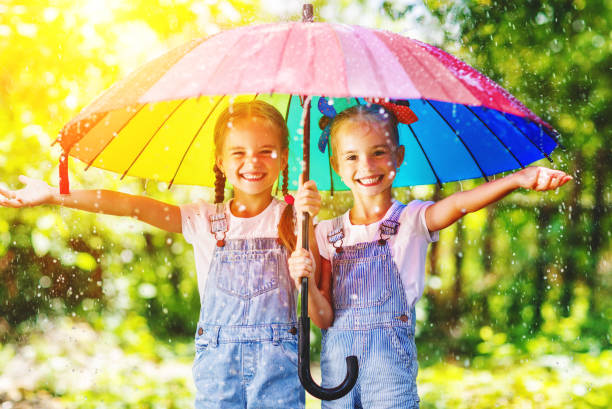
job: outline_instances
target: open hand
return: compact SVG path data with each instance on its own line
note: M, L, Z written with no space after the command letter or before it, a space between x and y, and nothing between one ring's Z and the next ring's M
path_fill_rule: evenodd
M527 189L538 191L542 191L553 190L563 185L574 178L562 171L551 169L544 167L528 167L514 174L520 187Z
M301 289L301 278L306 277L314 283L315 277L315 261L310 251L308 251L302 248L296 248L289 258L288 262L290 274L295 283L297 289Z
M43 181L20 175L18 180L27 186L19 190L8 190L0 187L0 205L6 207L11 207L15 208L28 207L49 203L53 194L53 188Z

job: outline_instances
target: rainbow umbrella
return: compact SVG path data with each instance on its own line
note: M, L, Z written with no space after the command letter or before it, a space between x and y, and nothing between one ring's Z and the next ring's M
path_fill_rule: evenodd
M337 112L351 105L379 101L408 107L418 121L400 124L400 143L406 146L406 155L395 180L395 186L419 185L483 177L522 167L549 155L557 145L556 131L500 86L473 68L438 48L391 32L341 24L312 22L312 6L306 4L303 21L241 27L187 43L146 64L105 92L66 125L57 139L63 150L60 160L60 191L68 193L68 155L92 166L121 174L155 179L173 184L213 186L214 145L212 133L218 114L232 102L256 99L268 101L284 114L291 133L289 173L290 186L296 188L304 156L309 157L310 175L322 190L347 189L331 169L318 124L320 117L332 107ZM336 389L322 389L311 380L309 366L309 321L307 315L307 282L302 281L302 315L300 319L299 375L306 389L312 394L323 399L334 399L349 391L357 378L357 360L347 357L347 379ZM302 245L307 248L308 241L305 236Z
M295 187L300 172L302 103L305 96L312 96L312 106L317 108L319 96L328 96L338 110L356 103L365 103L364 98L389 98L407 101L419 120L411 125L400 125L400 142L406 146L406 159L400 168L395 182L397 186L428 184L489 176L522 167L549 155L557 144L555 130L493 81L458 59L433 46L389 32L333 23L290 22L242 27L190 42L150 62L113 86L64 126L58 139L63 149L61 160L63 188L67 188L67 157L72 156L91 166L127 175L149 178L174 184L214 186L214 159L212 130L219 113L233 101L261 99L271 103L284 113L291 131L290 186ZM313 107L311 114L311 148L312 176L323 190L345 188L331 170L326 155L317 148L320 133L317 124L322 112Z

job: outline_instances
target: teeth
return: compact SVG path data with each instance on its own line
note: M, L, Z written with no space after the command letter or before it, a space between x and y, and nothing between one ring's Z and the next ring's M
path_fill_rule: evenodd
M362 184L366 184L367 185L376 183L380 180L380 176L378 176L374 177L360 178L359 180Z
M242 174L242 177L248 180L258 180L262 178L263 176L263 174L259 173L255 174Z

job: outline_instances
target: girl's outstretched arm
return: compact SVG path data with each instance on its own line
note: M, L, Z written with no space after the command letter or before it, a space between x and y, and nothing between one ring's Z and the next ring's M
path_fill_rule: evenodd
M66 195L61 195L58 189L50 186L42 180L33 179L25 176L20 176L19 180L27 186L19 190L7 190L0 187L0 205L13 208L29 207L46 204L58 205L91 212L122 216L128 216L133 217L159 228L170 232L181 233L182 229L181 216L179 207L146 197L133 195L107 190L75 190Z
M429 231L436 231L447 227L468 213L477 211L484 207L501 199L518 188L523 188L538 191L554 190L573 178L561 170L554 170L543 167L529 167L499 179L488 182L468 191L455 193L444 199L437 202L426 209L425 218Z

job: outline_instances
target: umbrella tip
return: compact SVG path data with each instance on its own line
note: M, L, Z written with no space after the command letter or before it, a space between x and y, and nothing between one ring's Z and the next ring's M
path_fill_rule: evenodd
M302 22L313 22L313 5L310 3L306 3L303 5L302 16Z

